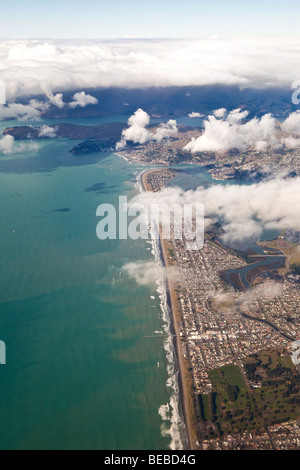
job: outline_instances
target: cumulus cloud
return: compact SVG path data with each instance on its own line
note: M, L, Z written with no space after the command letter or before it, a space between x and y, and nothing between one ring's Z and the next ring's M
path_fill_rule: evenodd
M14 142L14 137L9 135L7 135L3 137L2 138L0 141L0 153L7 154L9 154L13 152Z
M123 149L126 145L126 142L130 141L136 144L143 144L152 140L158 141L158 142L164 139L176 134L178 131L177 124L175 120L170 120L166 123L161 123L155 132L151 132L147 127L150 123L150 116L146 112L141 109L139 109L129 118L128 123L129 127L122 132L122 136L121 140L117 145L117 150Z
M208 120L204 121L204 133L197 138L188 143L184 149L193 153L200 152L226 152L234 148L238 149L243 151L251 147L259 151L265 150L269 146L276 146L280 145L280 141L276 138L276 123L275 119L271 114L267 114L260 118L254 118L246 122L242 122L249 114L247 110L236 109L230 112L226 115L227 111L223 108L221 114L220 110L214 112L215 115L208 116Z
M0 105L0 120L17 119L21 121L30 120L39 120L42 112L47 110L51 105L60 109L64 108L66 104L63 99L63 93L58 93L54 94L47 89L47 86L44 93L49 101L43 102L33 99L26 105L18 103L13 103L11 102L6 105ZM74 94L73 101L69 103L69 107L73 109L77 107L85 108L88 105L98 104L98 100L92 96L82 91Z
M204 115L198 112L193 112L188 115L190 118L199 118L204 117Z
M300 46L300 38L242 38L233 37L229 38L143 40L68 40L0 40L0 77L6 84L8 100L15 100L16 97L43 94L47 91L53 92L89 88L116 86L136 88L151 86L193 86L217 84L234 85L242 87L257 87L280 86L290 87L299 74Z
M155 140L159 142L164 139L172 136L173 135L177 134L178 131L177 124L176 120L170 120L166 123L162 123L158 128L153 137L153 140Z
M294 136L290 136L288 137L282 137L281 141L282 145L284 145L288 148L292 149L295 148L299 148L300 146L300 138L292 137Z
M282 130L286 132L291 134L295 134L299 135L300 133L300 113L298 110L297 112L291 113L287 119L286 119L282 125Z
M204 132L197 138L193 138L184 149L193 153L200 152L215 152L219 153L226 152L234 148L244 151L250 148L260 151L265 151L268 147L277 148L284 146L291 148L295 148L300 147L300 112L291 113L283 123L276 123L275 119L271 114L267 114L258 119L257 117L247 121L249 112L240 108L228 111L224 108L213 112L204 122Z
M56 136L56 129L52 127L45 125L40 128L39 135L40 138L55 138Z
M66 104L63 99L63 93L52 94L47 88L44 90L48 101L43 102L33 99L26 105L19 103L15 103L11 102L6 105L0 105L0 120L18 119L20 121L39 120L42 112L48 110L51 105L60 109L64 108ZM75 94L74 93L73 100L68 106L73 109L77 107L83 108L90 104L97 104L98 100L92 96L83 91Z
M20 143L16 144L15 141L14 137L10 135L4 135L0 140L0 154L8 155L13 153L17 153L29 151L35 151L38 149L38 145L36 143L32 142Z
M144 262L143 260L139 262L134 262L126 264L123 268L123 271L129 276L134 279L137 284L144 286L148 286L153 288L159 284L163 280L169 279L174 281L178 280L178 276L177 271L175 267L170 267L166 268L159 265L153 261Z
M82 107L83 108L89 105L94 105L98 103L98 99L82 91L82 92L75 93L73 97L73 101L69 104L70 108Z
M39 120L41 112L47 109L48 105L33 99L28 105L26 105L15 103L10 103L7 105L0 105L0 120L17 119L21 121L34 120Z
M178 188L166 188L157 193L143 193L134 200L135 203L145 203L148 208L152 204L166 203L170 206L174 204L204 204L206 216L213 220L219 220L222 224L224 230L223 241L232 245L236 242L253 238L259 240L264 230L276 230L280 232L285 229L294 232L300 231L300 177L290 180L278 178L247 186L231 185L213 185L207 189L200 187L194 191L184 191Z
M146 127L150 122L150 116L146 112L141 109L139 109L129 118L128 122L129 128L124 130L122 136L121 142L117 144L117 150L125 147L127 141L131 141L135 143L143 144L150 140L149 136L150 134Z
M63 100L63 94L61 93L54 94L52 93L48 93L47 96L49 100L50 103L54 106L60 109L62 109L65 105L64 101Z
M232 124L239 122L246 118L249 114L250 113L246 110L242 111L241 108L237 108L239 109L232 110L229 114L227 118L227 121ZM226 113L226 110L225 111Z
M222 108L215 110L213 113L215 117L219 118L223 118L225 115L227 110L225 108Z

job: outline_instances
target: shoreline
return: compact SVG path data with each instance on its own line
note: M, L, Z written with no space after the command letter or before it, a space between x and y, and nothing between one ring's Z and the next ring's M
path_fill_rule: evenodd
M198 437L197 433L196 416L194 412L194 407L191 389L192 381L188 370L189 366L182 354L180 338L180 333L178 324L181 320L181 312L175 285L167 275L167 300L170 311L170 326L171 334L175 334L173 341L178 368L178 381L180 397L182 400L181 406L183 412L189 447L189 450L198 450L199 446L197 445ZM162 239L160 230L159 233L159 244L163 265L168 268L171 264L168 255L168 241ZM148 175L157 170L145 170L140 176L141 185L144 191L153 191L151 186L147 183L146 179Z

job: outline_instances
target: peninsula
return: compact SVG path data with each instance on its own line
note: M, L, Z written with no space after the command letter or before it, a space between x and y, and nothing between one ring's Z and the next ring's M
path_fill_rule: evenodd
M265 255L245 254L222 245L213 229L207 232L203 249L198 251L187 251L183 240L160 240L163 259L166 267L175 267L178 273L178 282L168 277L168 287L173 329L179 368L183 407L190 448L208 450L238 450L297 449L300 442L299 414L300 392L299 370L292 360L293 346L298 337L300 294L295 273L291 279L288 267L298 262L295 246L284 241L284 234L280 240L262 244L266 249ZM143 175L143 186L146 191L159 192L174 175L174 171L167 168L147 171ZM239 284L235 286L235 277L239 277Z

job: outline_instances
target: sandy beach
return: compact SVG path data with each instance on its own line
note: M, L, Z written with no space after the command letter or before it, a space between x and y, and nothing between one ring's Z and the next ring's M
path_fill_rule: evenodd
M181 315L181 311L176 290L177 288L176 284L169 278L167 278L167 283L169 304L171 312L171 325L175 336L174 341L179 370L179 383L182 399L182 403L190 451L200 449L197 445L198 438L196 414L193 399L193 394L192 390L193 384L189 370L189 364L187 359L183 356L182 352L179 328L179 324L182 320ZM163 240L160 232L160 244L163 261L166 267L173 265L169 255L169 250L171 247L170 241L166 240ZM158 170L148 170L141 175L143 189L146 191L152 191L152 187L147 181L147 177L148 175Z

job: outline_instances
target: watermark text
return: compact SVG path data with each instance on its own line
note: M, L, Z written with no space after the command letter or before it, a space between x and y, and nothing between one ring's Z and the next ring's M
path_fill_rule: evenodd
M119 197L119 204L118 208L110 204L103 204L98 207L96 213L97 217L102 217L96 228L97 237L101 240L111 239L112 240L118 239L122 240L129 239L136 240L140 239L147 240L150 238L158 240L160 238L164 240L184 240L186 245L186 249L190 251L202 249L204 242L204 206L201 204L176 204L170 205L162 203L149 205L138 203L129 204L126 195Z

